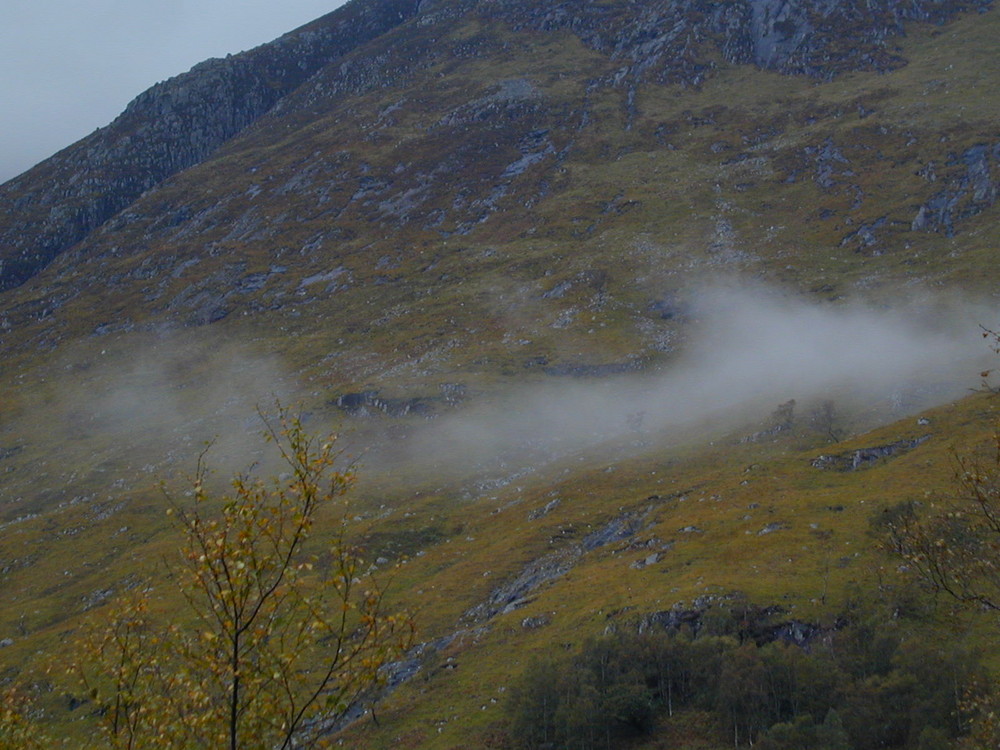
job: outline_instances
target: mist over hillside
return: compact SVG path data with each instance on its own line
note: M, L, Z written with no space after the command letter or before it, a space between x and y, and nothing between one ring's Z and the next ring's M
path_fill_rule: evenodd
M597 376L584 370L576 375L550 376L549 382L510 389L482 408L473 403L462 413L442 416L409 437L410 446L396 446L404 455L430 461L441 469L525 471L554 459L610 443L611 455L628 455L621 445L636 440L637 450L646 449L650 440L667 444L743 428L771 439L790 426L767 421L779 404L796 401L801 424L824 401L834 403L842 420L872 427L878 419L889 421L958 398L981 386L981 372L996 358L982 338L983 322L996 319L996 308L950 295L908 300L901 294L895 307L875 307L862 303L820 304L778 289L731 278L730 283L691 287L687 295L692 301L685 314L691 319L685 344L654 371Z
M1000 182L998 12L990 3L757 1L357 0L248 54L205 63L138 96L118 120L0 188L0 645L0 667L29 676L89 618L145 580L168 610L180 603L158 564L176 551L160 483L184 502L205 443L220 493L233 472L266 479L282 471L260 435L260 415L290 406L318 436L334 429L359 482L316 531L315 545L344 532L368 552L372 573L393 571L391 598L420 615L421 643L390 681L384 720L345 727L344 742L361 749L486 747L506 731L500 707L531 655L611 634L750 601L792 630L828 633L856 594L900 598L884 606L919 612L924 598L870 541L872 517L897 503L947 494L955 475L954 454L988 439L997 408L981 380L997 359L983 331L998 329L997 198ZM722 748L733 743L703 716L635 747ZM42 695L54 724L85 733L94 712L67 710L61 685ZM878 627L912 627L883 617Z
M833 401L843 421L869 427L956 399L982 385L980 374L996 358L982 338L982 326L998 315L990 305L948 295L908 300L901 294L894 308L860 303L822 304L775 288L732 278L728 284L695 285L686 292L687 338L669 358L652 368L600 375L585 370L548 376L543 382L508 387L486 399L474 398L425 418L412 417L405 438L362 431L375 444L355 446L369 470L393 472L394 461L407 460L466 477L503 467L512 471L531 470L561 457L605 445L615 455L631 440L643 451L650 440L667 443L683 442L688 434L779 428L767 420L778 405L795 400L802 423L820 402ZM309 389L274 356L213 337L194 342L168 333L155 343L122 353L110 362L100 361L58 386L57 397L46 406L46 424L60 424L74 440L101 438L123 445L143 445L152 461L212 441L214 461L231 471L245 469L259 450L255 436L262 427L258 413L273 414L276 401L289 405L310 402ZM366 418L327 411L313 419L314 428L334 431L364 427Z

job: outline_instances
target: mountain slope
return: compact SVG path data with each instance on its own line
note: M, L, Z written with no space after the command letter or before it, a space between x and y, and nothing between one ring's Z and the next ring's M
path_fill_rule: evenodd
M1000 15L979 3L429 2L356 2L245 57L209 63L140 97L117 122L3 187L4 291L0 292L0 554L4 578L0 635L15 642L0 655L16 671L58 654L79 623L172 548L156 482L180 485L206 439L222 472L244 469L259 456L253 411L276 395L301 405L311 428L341 422L350 451L364 452L356 511L373 557L410 556L395 586L399 601L417 609L422 638L459 668L432 667L388 699L384 724L349 736L356 746L455 747L483 743L506 687L529 653L580 640L626 618L740 590L764 605L780 603L804 621L828 619L883 563L864 538L873 509L950 486L952 449L977 445L989 433L996 409L984 395L941 407L919 426L911 415L978 385L978 329L995 315L1000 62L993 53ZM184 124L157 114L186 87L213 103L229 80L238 110L192 104ZM836 467L868 450L886 459L863 471L841 472L813 462L828 453ZM120 139L141 121L155 124L149 147L133 152ZM61 708L55 691L48 710L76 732L87 723ZM759 282L768 301L739 302ZM975 297L982 306L956 306L952 297ZM809 358L840 374L800 367ZM921 359L947 366L924 376Z
M275 298L314 297L317 275L340 273L345 290L391 279L406 286L425 287L424 269L456 259L455 245L506 245L525 267L526 283L550 270L528 259L567 255L555 245L588 245L577 272L585 273L602 235L642 230L645 247L682 246L704 265L749 271L787 252L795 256L831 246L840 280L872 274L905 277L946 272L926 257L994 204L997 138L985 112L977 116L976 86L988 86L989 63L966 80L956 80L930 109L921 101L935 81L908 65L892 74L838 80L824 87L822 103L809 79L773 77L731 65L698 90L640 82L652 69L623 65L621 57L644 49L603 50L592 29L611 20L583 14L573 17L583 39L536 16L539 9L488 5L477 13L451 3L323 71L246 135L234 140L211 161L164 184L90 236L35 286L5 297L4 324L51 338L62 326L90 321L91 331L128 328L149 317L183 324L220 319L234 310L281 308ZM102 297L110 285L118 299L144 298L115 320L62 309L70 298ZM671 20L653 13L619 20L640 40ZM801 287L832 285L810 262L790 281ZM836 60L840 66L864 67L871 59L861 43ZM286 253L300 254L292 274L275 273ZM26 244L35 236L15 222L10 229ZM184 269L196 260L198 281L185 283ZM103 280L99 289L78 283L76 275ZM882 26L876 27L874 46L885 46ZM388 275L373 267L381 262L399 269ZM574 283L568 268L557 283ZM928 38L928 55L941 54ZM670 65L657 71L670 80Z
M207 158L217 147L247 127L320 68L412 16L416 12L417 0L384 0L380 2L352 3L273 42L234 56L206 61L188 72L157 85L137 97L116 120L0 188L0 291L20 284L43 268L51 259L80 240L149 189L171 175Z
M20 284L57 255L165 178L206 158L214 149L249 125L320 68L375 39L417 13L417 2L354 3L270 44L229 59L210 61L139 96L117 121L46 163L14 180L5 189L0 289ZM516 30L556 31L568 28L587 46L621 63L611 74L616 85L626 87L628 102L634 102L636 80L697 85L709 74L719 53L728 64L752 63L763 68L827 78L856 69L888 70L904 62L892 49L891 39L903 32L903 21L941 22L969 6L958 3L809 5L773 6L765 2L687 4L674 2L641 7L588 3L569 12L565 4L522 6L516 3L487 5L484 16L504 19ZM474 4L453 3L442 7L425 4L421 24L430 28L470 11ZM394 54L400 66L434 57L434 50L425 45L404 58L391 49L369 53L377 65ZM353 86L351 70L340 70L337 86ZM383 82L393 76L391 65L375 77ZM853 42L846 48L840 41L849 34Z

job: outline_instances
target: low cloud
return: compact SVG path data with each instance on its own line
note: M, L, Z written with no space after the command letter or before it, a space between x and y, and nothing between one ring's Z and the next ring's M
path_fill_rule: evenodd
M559 458L585 452L614 460L625 451L765 428L777 406L795 398L800 428L812 405L834 400L837 417L864 414L869 428L874 417L892 419L957 398L980 384L980 372L997 358L983 339L981 325L991 325L996 315L988 306L944 297L904 301L890 308L857 303L820 304L765 287L715 286L691 290L684 347L655 371L599 378L551 377L548 382L470 399L461 410L409 430L406 439L378 438L361 423L343 442L356 456L372 441L375 447L360 460L366 472L414 472L413 481L519 475ZM37 429L49 434L54 424L62 426L64 447L60 465L124 476L184 481L205 441L217 442L208 457L221 480L271 455L262 440L258 406L271 411L276 398L289 405L296 404L296 379L284 371L279 359L242 345L219 342L206 333L202 339L168 337L135 351L89 355L89 365L69 364L78 374L62 379L54 397L37 415ZM310 430L324 431L314 418Z
M197 336L167 335L138 347L91 354L66 366L76 373L72 378L61 379L51 403L45 409L52 417L43 421L48 432L56 425L62 428L66 458L86 467L88 456L93 469L134 476L137 469L154 481L192 474L197 455L212 442L208 459L222 479L246 469L266 451L261 435L264 426L257 409L273 412L276 398L288 403L294 400L292 380L284 370L279 359L244 345L223 341L204 333Z
M902 301L891 309L859 303L819 304L769 288L737 285L705 287L692 292L691 321L682 353L655 373L616 376L597 380L559 378L548 384L512 391L488 408L475 408L433 424L412 441L408 455L458 467L468 466L516 468L642 434L682 440L686 431L709 424L716 431L760 423L777 405L794 398L803 405L830 399L856 410L879 407L887 417L897 417L954 399L979 384L979 373L994 357L982 337L981 324L989 325L996 315L985 305L944 298Z

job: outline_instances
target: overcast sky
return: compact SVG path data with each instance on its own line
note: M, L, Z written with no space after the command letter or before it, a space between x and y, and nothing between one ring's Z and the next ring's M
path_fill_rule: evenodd
M157 82L187 70L202 60L241 51L271 40L344 4L346 0L0 0L0 183L7 180L114 119L134 97Z

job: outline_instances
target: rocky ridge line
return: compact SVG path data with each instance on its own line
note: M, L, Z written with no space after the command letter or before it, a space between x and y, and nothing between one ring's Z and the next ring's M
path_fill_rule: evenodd
M400 24L418 12L419 0L355 0L341 8L270 43L224 59L211 59L140 94L116 120L0 187L0 292L19 285L45 267L54 257L76 243L150 189L181 170L201 162L224 143L247 128L321 68Z

